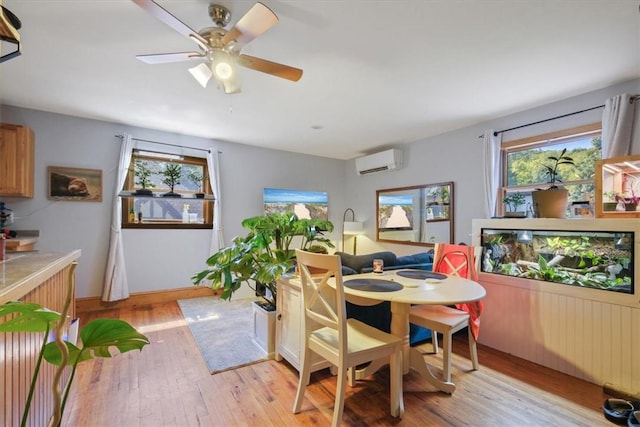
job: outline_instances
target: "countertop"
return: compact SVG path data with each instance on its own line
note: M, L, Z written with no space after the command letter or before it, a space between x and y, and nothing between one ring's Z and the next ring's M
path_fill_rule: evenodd
M0 304L8 301L20 299L55 274L63 269L72 262L79 258L81 254L81 250L75 250L67 253L47 252L34 251L32 252L21 252L7 253L4 261L0 261Z

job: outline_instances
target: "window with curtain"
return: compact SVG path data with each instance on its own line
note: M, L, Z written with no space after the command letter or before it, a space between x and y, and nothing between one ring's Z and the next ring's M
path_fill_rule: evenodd
M213 220L213 197L211 193L206 159L151 151L134 150L123 194L122 213L122 228L212 228ZM144 187L150 193L142 195L137 193Z
M567 149L566 155L574 160L576 166L566 165L560 166L559 173L562 184L569 192L569 202L594 201L595 184L594 180L595 170L595 162L601 158L601 123L594 124L514 141L503 141L502 146L502 183L501 200L508 195L520 192L524 197L524 202L527 209L531 204L531 194L532 190L549 188L548 179L545 173L544 165L550 165L549 156L559 156L563 149ZM501 204L503 215L505 207Z

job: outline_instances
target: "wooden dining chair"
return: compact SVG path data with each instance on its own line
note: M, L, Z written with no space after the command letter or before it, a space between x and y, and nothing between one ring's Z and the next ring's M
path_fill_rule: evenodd
M379 359L388 358L390 369L390 412L393 417L402 417L404 410L402 390L402 343L401 339L372 327L355 319L346 317L346 305L342 278L340 256L318 254L295 249L302 285L302 293L304 305L303 327L305 332L302 356L303 363L293 410L294 414L300 411L306 389L309 382L312 353L315 353L337 367L337 382L332 426L336 427L340 425L344 409L345 389L347 382L347 369ZM311 271L318 269L327 270L322 276L312 275ZM330 280L335 280L335 286L330 285Z
M473 370L477 370L479 366L477 354L477 339L479 331L479 319L483 304L479 301L465 304L456 304L455 308L442 305L417 305L410 308L409 322L432 330L432 341L434 349L434 353L438 354L438 333L443 335L443 381L451 383L451 351L453 334L468 327L469 347ZM477 274L480 258L481 249L471 246L447 244L436 244L434 250L434 258L433 271L469 279L477 281ZM477 250L478 256L474 256Z

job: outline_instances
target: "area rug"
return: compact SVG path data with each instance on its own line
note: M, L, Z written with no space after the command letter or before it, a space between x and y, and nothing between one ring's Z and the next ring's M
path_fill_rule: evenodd
M252 305L253 299L244 299L228 301L213 297L202 297L190 299L178 300L180 308L194 338L200 349L203 358L212 374L267 360L267 353L252 341L253 322Z

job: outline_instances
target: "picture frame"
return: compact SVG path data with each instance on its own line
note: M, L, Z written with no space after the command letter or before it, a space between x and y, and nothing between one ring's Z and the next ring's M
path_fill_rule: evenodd
M587 200L582 202L573 202L571 205L571 216L574 218L593 218L594 214L591 205Z
M102 170L61 166L48 166L47 171L47 198L51 200L64 201L77 201L102 202Z
M268 188L264 188L263 193L264 214L277 213L283 213L289 211L295 212L299 218L328 220L328 193L320 191L308 191Z

